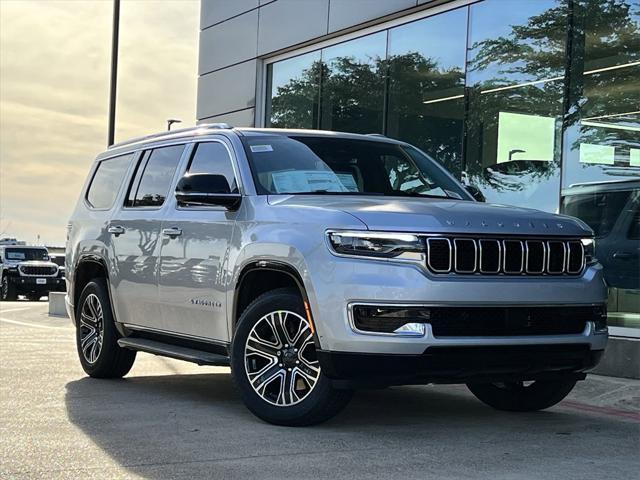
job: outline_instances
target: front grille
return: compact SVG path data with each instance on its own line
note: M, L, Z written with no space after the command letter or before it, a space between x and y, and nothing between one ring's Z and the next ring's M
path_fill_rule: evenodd
M564 306L542 307L537 306L507 307L482 307L404 306L403 307L355 305L352 310L354 327L361 332L382 333L390 334L406 323L430 323L434 337L520 336L578 334L583 332L587 322L591 321L599 328L606 324L606 310L604 306Z
M22 275L29 276L55 276L57 273L57 267L53 266L20 266L19 270Z
M454 273L459 274L546 275L578 275L582 273L585 263L584 249L581 240L513 239L505 239L453 237L428 237L426 241L427 253L427 266L433 273L442 274Z

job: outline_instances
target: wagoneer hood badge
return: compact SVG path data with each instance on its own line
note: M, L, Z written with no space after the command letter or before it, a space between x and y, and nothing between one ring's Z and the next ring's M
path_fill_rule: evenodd
M375 197L336 197L305 195L295 196L269 196L269 203L275 206L307 208L313 208L316 216L319 209L339 210L350 214L362 221L370 230L438 233L451 232L481 234L492 234L586 236L593 235L588 226L575 218L543 212L531 209L466 201L409 198L395 199Z

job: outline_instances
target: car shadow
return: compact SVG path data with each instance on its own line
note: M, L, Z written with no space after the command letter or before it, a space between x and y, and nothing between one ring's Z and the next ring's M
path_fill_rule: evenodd
M370 452L396 447L420 450L447 444L453 447L461 441L491 442L493 438L511 437L516 441L522 441L518 434L536 429L543 435L552 437L560 430L570 430L578 422L574 413L560 410L515 415L492 410L474 399L464 386L402 387L357 392L349 406L338 416L322 425L306 428L288 428L269 425L254 417L244 406L228 372L202 374L129 377L119 380L98 380L87 377L67 383L65 401L69 419L122 467L145 478L166 478L168 467L177 477L183 469L187 478L193 470L205 468L212 478L222 478L243 459L250 463L257 458L277 458L281 455L319 455Z

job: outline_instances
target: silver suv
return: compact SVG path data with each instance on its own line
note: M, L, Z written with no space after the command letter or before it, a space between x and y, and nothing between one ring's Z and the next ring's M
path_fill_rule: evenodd
M217 124L147 137L116 145L97 157L68 227L67 259L68 311L76 326L79 358L85 371L92 377L121 377L130 370L138 350L206 365L228 365L246 406L261 419L280 425L309 425L331 418L347 404L354 388L426 383L465 383L481 401L501 410L531 411L559 403L600 359L607 341L606 294L601 267L593 256L593 231L578 219L533 210L481 203L429 156L408 144L382 137L317 131L234 128Z

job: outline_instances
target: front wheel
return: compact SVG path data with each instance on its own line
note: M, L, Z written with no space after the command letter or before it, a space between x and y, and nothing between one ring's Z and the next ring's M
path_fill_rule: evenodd
M13 283L9 281L9 276L3 276L0 286L0 299L3 301L13 301L17 300L17 295L15 287Z
M352 391L335 389L328 378L323 375L317 358L312 329L306 317L304 306L299 293L289 289L278 289L264 294L252 302L241 315L234 337L231 354L231 364L233 377L246 405L253 414L270 423L288 426L302 426L320 423L334 416L348 404Z
M479 384L467 384L469 390L482 402L498 410L519 412L534 411L548 408L560 402L569 394L576 384L576 380L570 379L562 379L558 380L540 380L525 384L525 382L514 382Z

